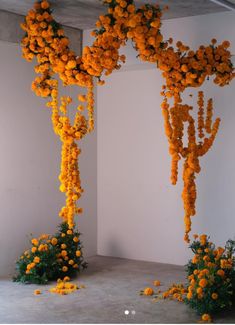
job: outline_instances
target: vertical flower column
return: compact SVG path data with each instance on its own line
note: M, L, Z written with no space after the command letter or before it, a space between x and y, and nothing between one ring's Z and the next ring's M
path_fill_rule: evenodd
M61 172L59 176L59 179L61 183L60 188L61 192L65 193L66 197L66 204L62 208L59 214L68 224L71 229L74 227L74 216L82 212L82 208L77 206L77 202L80 198L83 192L81 185L79 166L79 155L81 151L76 142L77 141L82 139L87 133L92 131L94 127L94 111L93 107L94 103L93 92L93 86L88 87L88 96L79 96L80 100L87 101L88 113L88 120L79 112L85 108L81 105L78 106L78 110L75 116L74 123L72 126L68 116L67 107L73 100L69 97L61 97L61 106L58 105L58 83L57 81L55 87L52 91L52 101L48 103L48 106L52 108L52 122L55 133L59 136L62 143L61 160Z
M196 211L196 206L195 208L197 193L195 179L195 175L201 171L199 157L205 155L212 146L219 128L220 120L219 118L216 119L213 125L212 124L213 110L212 99L208 100L206 113L206 120L204 116L204 95L202 91L199 91L198 96L198 138L201 140L197 143L195 122L194 118L189 114L193 107L186 105L181 105L179 96L174 105L171 109L165 99L162 105L162 110L164 119L165 131L169 144L169 151L172 157L172 174L171 176L172 184L176 184L178 176L178 161L182 158L184 159L183 172L183 183L184 185L182 195L184 205L185 241L189 243L189 233L191 230L191 217L195 215ZM187 146L183 146L184 126L187 122L187 140L188 142ZM208 133L209 137L205 137L206 132Z

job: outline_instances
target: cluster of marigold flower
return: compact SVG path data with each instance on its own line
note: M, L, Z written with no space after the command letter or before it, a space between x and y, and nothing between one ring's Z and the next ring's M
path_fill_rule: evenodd
M109 5L108 14L100 16L98 21L96 24L97 30L93 31L91 35L95 36L95 40L92 46L84 48L82 59L83 66L89 74L100 78L102 74L109 75L115 69L120 69L120 62L125 62L125 55L119 55L119 50L122 45L125 45L128 39L132 40L136 49L138 52L141 59L147 61L156 63L157 59L157 53L160 48L165 46L163 42L163 37L160 32L161 20L162 13L158 5L144 5L139 9L136 8L134 2L131 0L127 1L119 0L113 1L107 0L103 2Z
M24 273L29 274L31 273L31 269L32 271L39 262L40 264L40 257L37 256L37 252L44 252L48 251L48 243L50 242L49 237L50 236L46 234L42 234L37 240L37 238L33 238L31 241L31 242L33 246L31 249L31 253L35 254L35 255L32 262L27 265L26 272ZM21 257L21 259L28 258L30 258L30 251L28 250L27 249Z
M74 199L80 197L81 191L79 171L75 171L77 158L72 158L71 151L76 148L75 140L81 139L87 132L92 131L94 124L93 109L94 105L93 86L92 77L98 77L100 85L105 82L100 78L104 75L109 75L112 71L121 67L120 63L125 62L125 56L119 54L120 47L126 44L127 40L131 40L135 47L141 60L153 63L161 70L166 82L161 93L164 97L162 108L165 121L165 129L169 141L172 158L172 184L177 182L178 162L182 156L185 160L183 175L184 183L183 198L184 202L186 230L185 240L189 241L189 234L191 227L191 216L195 214L196 187L195 182L195 173L200 172L199 157L206 153L212 144L219 126L218 118L211 129L212 107L212 100L208 105L206 122L203 121L203 107L199 104L198 122L199 138L204 138L203 127L211 136L205 139L203 144L196 144L195 121L189 113L190 106L181 104L181 94L186 88L201 86L208 76L215 75L214 82L220 86L227 85L235 76L230 53L228 49L229 45L228 40L217 46L214 38L209 46L200 46L197 51L193 51L181 42L176 43L176 49L172 46L173 40L164 41L160 30L162 11L158 5L146 4L139 8L136 7L133 0L103 0L108 7L108 13L100 16L96 25L97 29L91 33L95 38L93 45L85 47L81 57L76 57L75 53L69 49L69 41L59 24L52 18L49 2L45 0L36 2L34 10L30 10L22 27L27 32L22 42L24 57L30 61L36 56L39 65L35 67L36 73L42 74L33 81L32 87L36 94L43 97L52 96L53 122L55 132L59 134L63 143L61 181L61 189L67 193L66 206L61 210L61 214L69 223L72 228L74 214L81 210L75 206ZM79 126L70 126L68 116L61 116L58 112L57 93L58 85L52 78L56 72L65 85L76 85L85 87L89 90L86 97L89 119L88 123L82 114L75 115ZM185 121L189 123L188 132L188 148L183 148L182 142ZM169 97L174 99L173 107L169 109ZM70 170L74 174L72 183ZM65 108L65 103L62 107L62 113Z
M188 294L188 289L182 284L172 284L168 289L167 291L163 291L159 290L156 293L156 289L155 292L151 287L147 287L142 291L140 293L141 295L150 296L154 296L154 302L158 302L160 300L165 299L174 300L179 302L183 302ZM201 316L202 321L205 322L211 322L211 316L206 313Z
M32 238L31 242L33 246L31 249L31 252L28 250L23 253L25 254L21 256L21 259L27 258L28 259L32 259L32 262L28 262L25 273L29 275L34 268L41 262L41 258L36 255L40 255L41 252L47 252L49 249L48 245L52 244L50 245L56 246L58 243L58 239L54 237L50 239L50 235L44 234L37 238ZM73 269L78 269L78 264L69 256L69 252L65 249L67 249L67 245L63 242L60 246L60 253L57 254L57 262L61 264L61 266L62 272L66 273L70 267L75 268ZM71 229L67 230L67 234L63 233L61 235L62 238L67 236L65 235L73 235L73 232ZM77 250L75 254L78 259L82 254L80 250ZM74 244L79 242L79 238L75 236L74 235L73 240ZM33 255L29 254L32 253Z
M38 64L35 68L35 72L43 75L37 78L33 86L33 90L35 90L36 94L45 97L50 96L52 88L49 81L53 75L53 74L58 73L65 86L66 85L75 85L87 87L91 86L92 80L89 74L81 69L81 59L76 57L75 53L69 48L69 42L68 38L64 36L64 32L58 23L54 20L52 16L49 2L45 0L35 2L34 8L28 12L25 22L21 25L26 34L22 41L23 51L24 58L31 62L35 56L36 57Z
M78 269L79 266L78 265L71 257L69 251L66 249L69 249L65 243L62 243L60 246L61 251L57 256L57 261L62 264L68 263L62 267L62 271L65 272L67 272L69 267L71 267L75 269ZM79 237L73 235L73 231L70 229L67 230L67 234L73 236L73 242L77 244L79 241ZM80 250L76 250L75 254L78 259L81 255L82 254ZM53 238L51 241L53 245L57 245L58 241L57 238ZM66 235L66 234L62 232L61 236L62 238L67 236Z
M66 295L71 293L79 289L79 287L75 284L70 282L70 279L67 275L63 280L59 279L57 281L57 285L49 290L51 293L55 293L61 295Z
M62 279L58 279L57 282L56 286L49 289L51 290L48 290L52 293L62 295L67 295L73 293L73 292L86 287L83 285L77 286L79 285L70 282L70 277L66 276ZM36 289L35 291L34 289L34 295L38 295L42 294L41 290L40 289Z

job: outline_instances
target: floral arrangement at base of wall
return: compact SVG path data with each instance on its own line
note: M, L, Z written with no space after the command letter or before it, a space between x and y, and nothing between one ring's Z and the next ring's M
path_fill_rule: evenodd
M235 302L235 241L229 239L224 247L217 247L210 241L208 236L204 234L200 236L194 234L195 240L191 243L190 248L194 255L193 257L186 266L187 278L187 284L173 284L167 291L157 290L157 291L150 287L140 292L141 295L152 296L155 302L163 299L169 299L183 302L192 308L201 316L201 320L205 322L212 322L212 316L217 315L219 312L231 310L234 306ZM158 280L158 288L160 284ZM154 284L156 287L156 280Z
M40 284L45 284L51 281L57 280L59 278L64 278L65 276L74 277L85 268L88 266L84 259L82 249L82 244L80 240L80 233L74 228L70 230L67 223L62 223L59 227L58 232L53 236L47 234L43 234L38 238L32 238L30 241L31 247L22 254L16 264L17 273L14 278L14 281L29 284L29 283Z

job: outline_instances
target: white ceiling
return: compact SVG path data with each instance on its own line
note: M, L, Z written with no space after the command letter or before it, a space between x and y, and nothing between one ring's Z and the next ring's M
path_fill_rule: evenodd
M81 29L89 29L94 28L96 20L100 14L104 12L104 8L101 0L51 0L52 7L54 10L54 15L57 20L64 25ZM219 12L229 10L209 0L159 0L158 3L163 6L168 5L170 10L164 14L164 19L169 19L181 17L200 15ZM0 10L4 10L23 15L32 7L34 0L0 0ZM144 3L151 3L155 4L157 0L137 0L135 4L140 5Z

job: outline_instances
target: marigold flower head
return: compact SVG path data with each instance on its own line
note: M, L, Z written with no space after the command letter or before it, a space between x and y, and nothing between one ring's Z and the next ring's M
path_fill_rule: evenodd
M79 257L81 256L81 251L79 250L76 251L76 256Z
M146 289L145 287L143 294L147 296L150 296L154 294L154 290L151 288L147 287Z
M58 241L57 238L53 238L51 239L51 243L53 246L57 245Z
M213 300L217 300L218 298L218 294L216 293L212 293L211 297L212 297Z
M44 9L44 10L49 8L50 6L48 2L49 1L45 1L45 0L41 2L41 8Z
M202 278L199 282L199 286L203 288L205 288L206 287L208 282L207 281L207 280L203 278L203 280Z
M203 314L202 317L202 321L209 322L211 322L211 316L208 314Z

